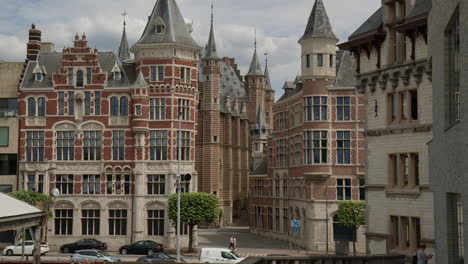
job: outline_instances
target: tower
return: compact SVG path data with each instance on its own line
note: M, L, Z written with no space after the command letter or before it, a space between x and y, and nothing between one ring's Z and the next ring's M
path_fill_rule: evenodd
M251 127L252 149L252 171L254 171L261 163L264 158L266 158L265 152L266 152L267 143L269 135L269 131L271 127L268 124L266 120L262 104L258 106L256 121Z
M267 125L268 123L269 129L273 129L273 123L272 110L275 98L275 90L272 88L271 83L268 66L268 60L267 53L265 53L266 58L265 59L265 69L264 74L266 79L265 80L265 87L264 108L264 112Z
M334 79L336 75L336 44L338 40L332 29L331 25L322 0L316 0L303 36L299 41L301 48L301 67L303 80L322 78L329 78Z
M125 17L127 14L125 11L122 15L124 18L123 27L123 31L121 40L118 53L118 57L120 60L122 62L130 60L131 58L129 50L127 37L126 32L126 24Z

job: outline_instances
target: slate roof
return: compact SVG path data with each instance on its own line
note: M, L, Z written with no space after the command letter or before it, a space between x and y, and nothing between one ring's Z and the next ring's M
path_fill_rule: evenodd
M118 56L121 62L126 61L131 59L131 55L130 55L127 37L126 32L125 24L124 22L124 26L121 40L118 53Z
M322 0L316 0L310 15L304 34L300 40L312 38L325 38L338 39L334 33L331 25L325 8Z
M59 52L54 52L52 53L40 53L38 57L37 61L30 61L28 64L23 81L22 88L53 88L52 78L53 74L58 72L62 61L63 53ZM103 72L107 72L108 74L107 87L130 87L131 83L127 76L135 75L134 71L129 66L131 64L123 66L117 57L113 52L98 52L99 64ZM33 71L37 64L46 70L46 73L43 77L43 81L35 81ZM116 63L120 66L123 71L122 76L120 80L114 80L113 78L112 69Z
M261 69L261 67L259 59L257 53L257 49L256 44L255 42L255 47L253 56L248 73L247 72L246 76L259 76L264 75Z
M219 58L217 54L216 42L215 40L213 22L213 7L212 5L211 23L209 39L206 47L205 58L209 58L214 59Z
M356 70L356 62L352 55L349 51L340 51L337 55L337 73L334 85L335 87L339 87L356 86L355 68Z
M268 64L266 61L264 74L266 78L266 84L265 89L269 91L274 91L274 90L271 85L271 80L269 75Z
M258 166L252 171L251 175L267 175L268 171L267 163L267 159L265 157Z
M382 13L382 9L381 7L372 15L354 32L349 36L349 39L353 39L352 38L368 32L374 31L378 29L382 24L383 22Z
M429 13L432 7L432 1L430 0L417 0L414 7L411 11L407 18L415 17L426 13Z
M176 43L196 48L200 48L193 39L175 0L158 0L156 3L141 37L137 44L143 44L162 43L167 44ZM155 33L155 28L159 17L162 21L165 27L163 33L159 34Z

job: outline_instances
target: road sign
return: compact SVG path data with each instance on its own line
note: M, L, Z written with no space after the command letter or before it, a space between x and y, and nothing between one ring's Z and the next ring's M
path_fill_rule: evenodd
M300 227L301 225L301 221L299 220L291 220L291 226L294 227Z
M293 227L293 232L297 233L298 231L299 233L299 227Z

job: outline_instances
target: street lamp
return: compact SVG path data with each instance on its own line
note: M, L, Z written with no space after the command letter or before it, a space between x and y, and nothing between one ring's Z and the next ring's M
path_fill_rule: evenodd
M176 240L177 254L176 260L179 264L180 260L180 210L181 204L180 206L181 192L181 177L180 170L181 154L182 150L181 145L181 134L182 112L182 108L178 108L180 109L178 114L179 124L177 141L178 143L178 171L176 176L177 196L177 227L176 225L177 233L177 242Z

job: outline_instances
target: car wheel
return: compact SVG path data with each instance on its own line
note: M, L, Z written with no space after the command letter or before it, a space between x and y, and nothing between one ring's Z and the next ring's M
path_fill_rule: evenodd
M64 248L63 252L66 253L70 253L70 248Z
M7 250L6 255L8 256L12 256L13 255L13 251L11 250Z
M153 250L148 250L148 255L151 255L155 252Z
M121 252L122 255L126 255L127 254L127 250L126 249L122 249Z

